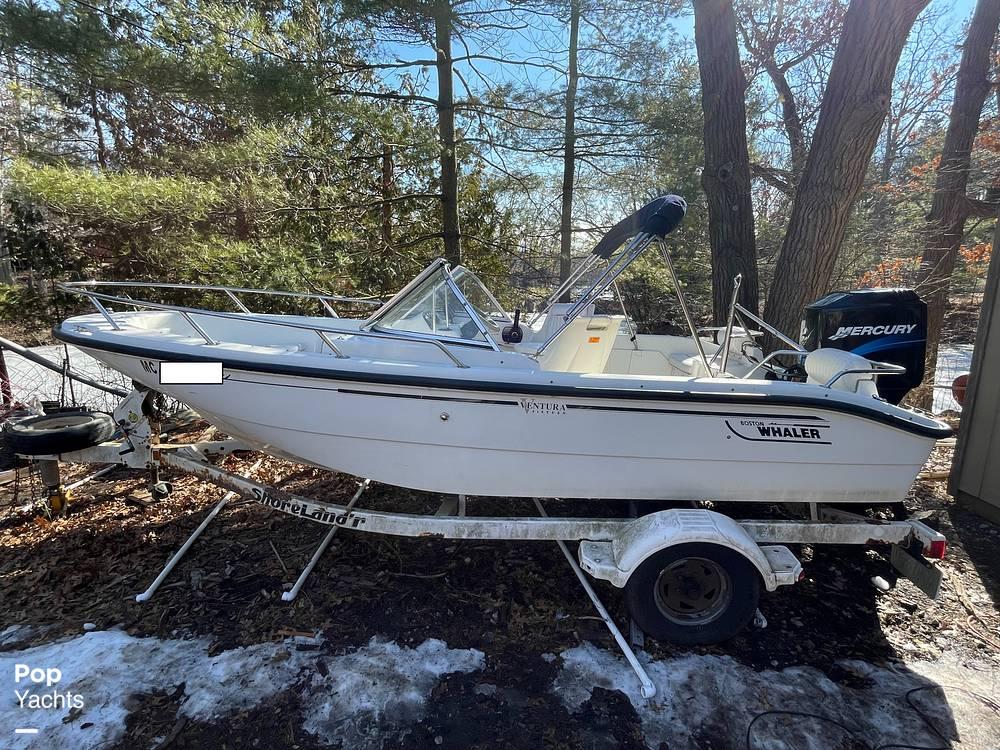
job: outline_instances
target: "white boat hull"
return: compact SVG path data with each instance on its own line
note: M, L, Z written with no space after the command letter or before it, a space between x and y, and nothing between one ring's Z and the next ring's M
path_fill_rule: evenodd
M161 385L147 359L86 347L89 354L145 385L184 401L221 429L270 453L386 483L427 491L488 496L796 502L892 502L902 500L934 444L934 439L846 413L808 406L720 403L649 399L534 395L512 382L500 390L409 386L334 377L300 377L227 367L225 385Z

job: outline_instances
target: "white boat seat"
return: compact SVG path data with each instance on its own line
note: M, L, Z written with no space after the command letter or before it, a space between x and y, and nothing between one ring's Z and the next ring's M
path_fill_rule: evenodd
M677 373L670 373L684 376L699 377L704 377L706 373L705 367L701 361L700 355L691 355L679 352L668 355L667 358L671 368Z
M221 342L214 348L252 353L263 354L274 354L293 353L307 351L315 351L315 349L309 349L302 344L290 344L286 345L278 344L272 345L244 344L229 342Z
M858 369L869 370L874 369L872 362L864 357L846 351L830 348L821 348L808 353L804 361L808 383L824 385L841 371ZM878 393L874 376L862 373L844 374L833 383L832 388L877 397Z
M563 325L563 317L575 305L572 303L554 303L543 319L540 326L536 329L525 326L523 330L525 338L524 343L542 344ZM594 317L594 304L589 304L580 311L579 317Z
M596 373L603 372L608 359L614 346L622 316L602 316L586 317L580 316L573 320L570 324L541 355L539 363L544 370L563 372Z
M176 332L170 327L160 327L156 328L142 327L122 326L117 333L127 336L171 335Z

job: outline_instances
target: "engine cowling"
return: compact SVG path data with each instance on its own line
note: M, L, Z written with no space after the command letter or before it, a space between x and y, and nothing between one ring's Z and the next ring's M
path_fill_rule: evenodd
M906 373L877 379L878 394L891 403L898 404L910 389L920 384L924 375L927 327L927 307L913 289L862 289L843 292L834 292L804 307L800 341L807 350L830 348L847 351L870 360L900 365L906 368Z

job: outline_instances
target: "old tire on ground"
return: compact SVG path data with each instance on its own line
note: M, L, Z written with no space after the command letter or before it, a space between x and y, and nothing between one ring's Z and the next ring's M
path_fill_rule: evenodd
M8 443L15 453L27 455L41 455L65 453L91 447L107 440L114 434L116 427L113 418L104 413L87 411L74 411L38 416L9 424L5 431Z
M631 616L643 631L654 638L682 645L694 645L715 643L729 639L746 627L757 609L761 582L759 572L746 557L732 549L711 543L685 543L663 549L647 558L630 576L625 587L626 602Z
M169 482L159 481L150 486L150 491L151 497L155 500L164 500L169 497L173 490L173 485Z

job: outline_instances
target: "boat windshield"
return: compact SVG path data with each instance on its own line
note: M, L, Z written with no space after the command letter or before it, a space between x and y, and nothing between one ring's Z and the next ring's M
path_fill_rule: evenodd
M463 267L456 268L449 279L448 271L441 267L397 299L392 300L381 315L377 313L374 327L384 330L391 330L491 344L481 327L492 336L499 337L501 326L508 318L494 298L473 273ZM459 290L464 300L454 291Z
M451 273L452 278L465 298L492 331L499 333L501 326L513 322L499 302L475 273L463 266L458 266Z

